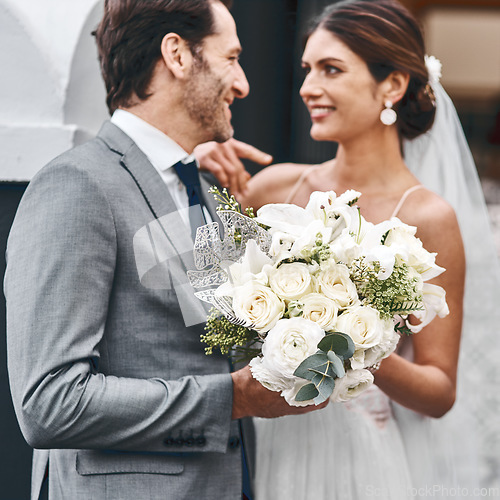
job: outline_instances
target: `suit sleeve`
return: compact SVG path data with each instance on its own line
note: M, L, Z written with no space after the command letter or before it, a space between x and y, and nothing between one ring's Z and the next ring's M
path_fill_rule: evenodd
M7 303L7 335L9 376L15 409L25 438L34 448L64 448L109 449L161 452L177 450L165 447L164 440L178 428L203 429L204 447L193 451L226 452L231 420L232 382L229 374L190 376L177 380L123 378L99 373L98 367L117 254L116 228L105 194L96 180L76 166L57 164L43 170L29 186L18 210L8 241L5 292Z

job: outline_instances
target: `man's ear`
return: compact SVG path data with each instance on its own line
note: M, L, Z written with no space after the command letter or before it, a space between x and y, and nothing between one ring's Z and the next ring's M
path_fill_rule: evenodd
M191 67L193 57L190 49L184 39L175 33L169 33L162 38L161 48L161 52L163 60L166 66L176 78L182 79L186 77Z
M410 76L408 73L396 70L389 75L384 82L384 94L385 100L389 100L394 104L398 102L402 99L406 92L409 84Z

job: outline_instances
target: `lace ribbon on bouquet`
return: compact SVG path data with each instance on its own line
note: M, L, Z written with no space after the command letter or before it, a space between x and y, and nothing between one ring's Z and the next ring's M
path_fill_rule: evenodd
M221 210L217 212L222 224L224 237L220 239L219 224L215 222L198 228L194 245L194 262L197 270L189 270L187 274L192 286L200 291L195 292L195 296L201 300L210 304L221 312L231 323L249 328L253 326L246 321L236 317L233 310L231 298L214 294L215 290L222 284L228 281L229 275L225 269L231 264L238 261L245 253L246 245L249 240L254 240L262 251L267 254L271 244L271 235L259 225L254 219L234 211Z

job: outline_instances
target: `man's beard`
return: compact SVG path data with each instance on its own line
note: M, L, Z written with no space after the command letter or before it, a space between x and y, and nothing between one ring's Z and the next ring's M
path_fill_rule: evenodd
M201 55L195 55L195 59L193 65L185 91L184 100L187 111L190 117L199 124L203 131L208 137L205 142L212 140L218 142L224 142L233 136L233 130L226 117L224 111L225 103L222 97L226 90L221 79L216 76Z

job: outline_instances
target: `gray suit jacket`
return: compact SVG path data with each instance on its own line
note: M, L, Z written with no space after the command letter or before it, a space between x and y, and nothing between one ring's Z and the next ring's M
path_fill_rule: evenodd
M95 139L56 158L32 180L20 205L8 241L5 286L7 309L8 365L14 405L23 434L34 450L32 496L37 499L44 472L48 462L50 499L236 499L241 497L241 447L237 422L231 421L232 387L227 360L218 355L206 356L199 337L204 325L185 326L174 287L155 289L144 287L139 280L133 248L134 235L152 220L177 210L164 183L135 142L108 121ZM185 274L186 268L192 267L192 252L176 252L182 221L165 226L166 239L172 246L172 254L182 254L168 261L167 268L172 280Z

